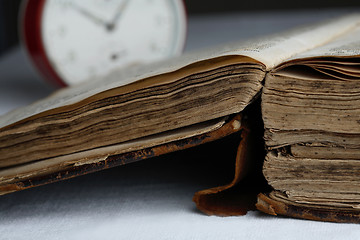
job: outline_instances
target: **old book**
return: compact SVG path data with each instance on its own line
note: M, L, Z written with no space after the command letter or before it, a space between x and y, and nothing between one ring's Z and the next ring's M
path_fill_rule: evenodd
M263 38L241 43L236 43L188 55L151 65L116 71L101 79L93 79L84 84L61 90L46 98L27 107L16 110L0 118L0 195L159 155L183 149L235 134L241 135L235 163L235 179L228 185L198 192L193 197L199 209L210 214L228 215L245 213L247 206L242 189L235 187L244 179L252 163L264 160L263 173L272 190L259 195L257 208L267 213L330 221L345 221L360 222L359 154L360 150L359 98L360 90L360 16L355 14Z

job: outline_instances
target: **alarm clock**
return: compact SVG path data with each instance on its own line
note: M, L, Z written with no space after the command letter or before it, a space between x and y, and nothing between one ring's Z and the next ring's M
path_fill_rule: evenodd
M168 58L180 54L184 46L186 35L186 14L184 4L181 0L25 0L22 7L20 30L22 43L31 62L44 78L60 86L74 85L95 77L101 78L116 68L123 68L136 64L144 64Z

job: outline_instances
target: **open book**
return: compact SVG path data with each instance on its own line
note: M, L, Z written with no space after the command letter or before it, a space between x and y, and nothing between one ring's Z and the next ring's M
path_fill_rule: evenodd
M100 81L95 79L83 84L61 90L43 100L0 117L0 195L159 155L191 147L234 134L241 135L235 166L235 179L228 185L195 193L194 199L200 209L210 214L224 215L246 213L246 207L221 203L221 197L214 197L236 186L244 177L249 165L258 158L264 162L263 173L272 190L258 195L257 209L269 213L319 220L346 222L360 222L360 87L360 15L352 15L279 34L241 43L236 43L205 51L194 53L164 62L114 72ZM259 156L251 151L264 151L264 143L251 140L264 138L266 154ZM253 122L263 120L264 129L252 129ZM259 110L262 114L251 114L254 108ZM242 195L240 187L234 194ZM252 138L253 134L260 134L260 138Z

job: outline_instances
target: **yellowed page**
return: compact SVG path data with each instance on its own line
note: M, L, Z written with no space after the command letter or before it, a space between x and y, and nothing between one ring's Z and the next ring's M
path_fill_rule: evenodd
M253 58L265 64L267 71L288 59L300 53L323 45L351 31L360 24L360 14L358 15L352 15L319 24L315 26L303 28L285 33L246 42L231 44L190 54L177 58L142 67L136 67L128 69L120 69L113 72L106 77L99 79L93 79L83 84L61 90L47 98L37 102L27 107L19 109L0 117L0 128L7 126L21 120L48 110L72 104L104 91L122 86L148 77L181 69L189 64L222 56L241 55Z
M193 53L182 57L143 66L135 66L131 68L124 69L120 69L109 74L101 79L91 79L85 83L62 89L47 97L28 106L20 108L0 117L0 129L6 126L40 113L50 110L70 105L104 92L127 85L131 83L138 82L138 88L144 85L140 81L147 78L167 73L173 73L170 79L160 79L165 77L157 77L154 81L150 81L153 86L157 84L162 84L166 81L173 81L182 78L195 72L203 72L223 66L231 65L235 63L243 63L244 61L254 63L260 63L249 58L246 59L242 57L231 55L224 55L230 58L218 58L218 53L205 51L205 52ZM194 67L193 63L198 63L206 59L208 64L199 64ZM156 82L158 78L161 80ZM133 87L128 88L132 89Z

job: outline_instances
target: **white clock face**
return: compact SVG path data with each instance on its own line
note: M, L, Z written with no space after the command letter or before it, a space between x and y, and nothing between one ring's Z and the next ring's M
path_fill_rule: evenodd
M45 51L52 66L64 82L71 85L81 82L89 78L104 75L116 68L128 66L134 64L151 62L179 54L183 46L185 37L185 15L182 1L174 0L47 0L44 6L41 30Z

